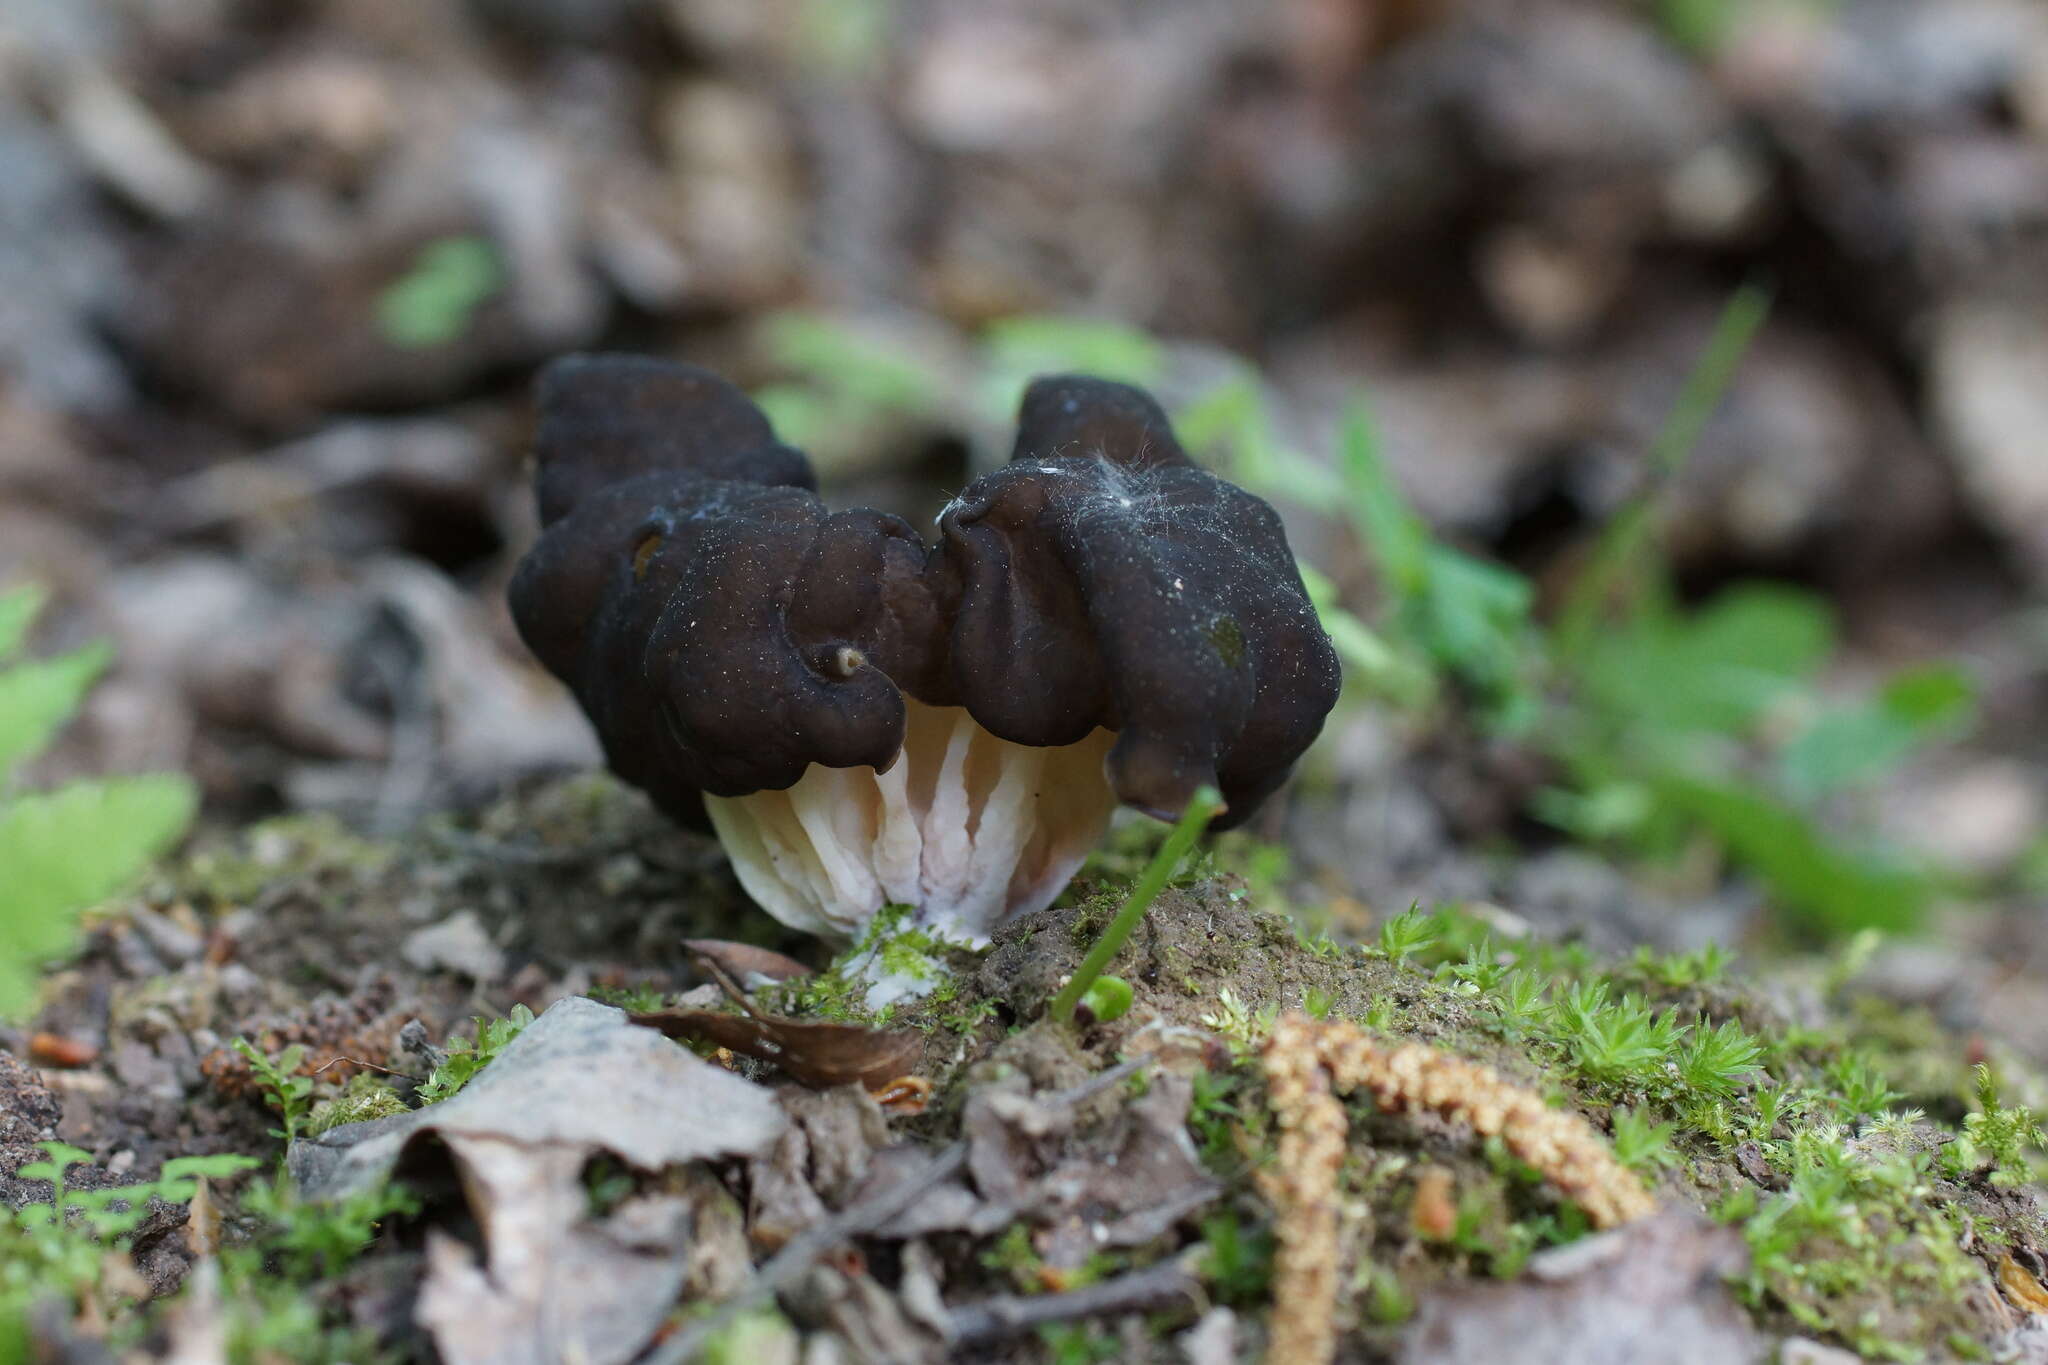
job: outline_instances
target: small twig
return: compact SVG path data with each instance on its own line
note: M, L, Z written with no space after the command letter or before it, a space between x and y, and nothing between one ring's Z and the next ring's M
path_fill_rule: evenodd
M346 1063L368 1070L399 1077L417 1083L424 1079L413 1074L346 1056L338 1056L305 1074L309 1076L317 1076L331 1067Z
M754 1005L746 993L718 961L709 954L693 946L688 948L694 962L708 973L731 1002L735 1004L750 1017L758 1021L767 1022L769 1018Z
M704 1318L689 1326L644 1360L643 1365L681 1365L695 1358L708 1342L750 1308L794 1285L826 1254L847 1239L874 1231L966 1166L967 1142L959 1139L941 1151L931 1163L798 1234L763 1265L749 1281ZM1152 1058L1140 1056L1105 1070L1074 1087L1039 1099L1046 1106L1069 1107L1082 1104L1149 1066Z
M1043 1325L1115 1313L1139 1312L1198 1302L1199 1284L1177 1261L1171 1260L1072 1291L1032 1296L1000 1295L950 1311L947 1327L954 1345L973 1345L1019 1335Z
M694 1359L709 1341L750 1308L792 1286L825 1255L844 1240L878 1228L963 1167L968 1152L965 1141L955 1141L926 1166L872 1196L855 1203L791 1239L752 1278L708 1316L689 1326L646 1360L643 1365L680 1365Z

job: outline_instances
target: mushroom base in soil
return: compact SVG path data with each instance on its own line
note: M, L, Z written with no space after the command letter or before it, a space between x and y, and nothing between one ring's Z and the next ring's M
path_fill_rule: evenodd
M1041 748L1007 742L983 728L962 707L935 707L907 698L906 737L897 761L884 769L811 766L792 787L735 797L705 797L705 809L743 887L756 903L786 925L837 938L855 934L888 904L913 906L913 922L953 941L983 946L994 928L1012 917L1049 906L1101 839L1119 803L1103 769L1114 735L1100 728L1075 744Z
M574 690L616 771L681 821L713 827L748 893L789 926L871 947L885 906L910 906L901 924L947 940L980 945L1007 920L1050 904L1101 838L1119 804L1171 819L1201 787L1219 788L1231 826L1253 814L1319 732L1341 682L1335 655L1309 601L1277 514L1259 499L1193 465L1154 400L1133 387L1073 375L1037 379L1025 393L1012 461L965 487L940 516L933 546L903 519L871 510L827 511L803 455L777 441L763 413L730 384L698 368L638 357L594 356L557 360L540 377L537 488L544 530L510 585L512 616L536 657Z

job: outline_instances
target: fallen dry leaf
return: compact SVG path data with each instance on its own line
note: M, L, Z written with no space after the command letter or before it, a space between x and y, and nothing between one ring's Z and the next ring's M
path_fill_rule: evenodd
M1405 1365L1544 1365L1567 1360L1584 1365L1744 1365L1765 1357L1764 1344L1723 1280L1747 1262L1740 1233L1714 1225L1695 1211L1673 1208L1623 1228L1533 1256L1523 1279L1502 1283L1472 1282L1442 1289L1425 1297L1395 1359Z
M449 1365L535 1365L574 1358L592 1365L619 1365L646 1347L698 1266L691 1249L720 1219L690 1188L639 1193L600 1217L593 1215L581 1175L594 1153L606 1151L640 1170L653 1171L705 1158L766 1153L790 1127L771 1093L629 1023L621 1010L573 997L552 1005L456 1096L420 1111L336 1129L291 1148L290 1167L305 1194L331 1199L379 1179L418 1138L431 1133L447 1151L482 1239L478 1249L440 1229L431 1229L417 1317Z
M586 1193L579 1177L588 1152L570 1143L531 1145L470 1135L447 1139L462 1176L467 1201L485 1227L485 1254L435 1228L427 1240L427 1271L416 1315L449 1365L548 1365L564 1359L611 1365L633 1358L657 1332L686 1281L691 1230L690 1202L680 1196L658 1193L630 1199L599 1221L588 1217Z
M743 987L755 984L752 978L763 978L768 981L777 982L813 975L813 969L787 955L754 945L719 939L686 939L683 946L697 956L708 959L721 968Z
M315 1198L341 1197L378 1181L410 1143L421 1134L481 1136L528 1143L561 1142L609 1152L646 1171L694 1160L767 1150L786 1123L769 1092L627 1023L625 1012L579 997L553 1004L455 1097L412 1113L340 1127L292 1146L289 1166L303 1193Z
M774 1063L794 1080L818 1090L856 1083L872 1089L883 1088L911 1071L923 1055L924 1037L914 1030L878 1030L855 1025L795 1020L763 1014L734 1014L720 1011L672 1007L630 1016L633 1023L673 1037L711 1044L759 1060Z
M1006 1086L987 1086L970 1095L963 1120L971 1187L958 1181L935 1182L918 1203L884 1227L882 1236L907 1238L940 1231L997 1232L1022 1217L1043 1229L1038 1248L1054 1274L1073 1269L1107 1246L1136 1246L1157 1238L1221 1191L1201 1165L1185 1127L1193 1087L1188 1078L1155 1073L1146 1094L1129 1102L1112 1119L1088 1131L1077 1132L1078 1106L1061 1095L1032 1094ZM876 1164L889 1165L894 1154L880 1153Z
M2001 1287L2016 1306L2031 1314L2048 1314L2048 1290L2035 1275L2008 1253L2001 1257L1998 1268L1998 1280Z

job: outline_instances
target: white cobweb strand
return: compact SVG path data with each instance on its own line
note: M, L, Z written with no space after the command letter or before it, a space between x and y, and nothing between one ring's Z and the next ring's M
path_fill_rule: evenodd
M706 796L708 814L746 892L771 915L794 928L838 938L856 935L885 904L907 904L917 909L914 922L953 939L981 945L1003 921L1051 903L1101 838L1117 805L1103 769L1114 735L1099 729L1073 745L1037 749L999 739L972 720L964 708L930 706L906 698L909 712L904 750L891 769L810 767L793 787L734 798Z

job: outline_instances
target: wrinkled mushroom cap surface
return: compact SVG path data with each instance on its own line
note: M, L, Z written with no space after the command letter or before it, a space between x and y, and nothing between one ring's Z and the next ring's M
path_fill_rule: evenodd
M1039 379L1026 393L1011 463L973 482L942 513L931 548L899 517L864 509L830 513L814 493L810 469L735 387L699 368L603 355L559 360L542 375L537 484L544 531L511 585L513 615L534 653L573 689L600 735L613 768L679 818L699 824L709 811L751 892L781 919L826 932L849 932L883 903L908 898L976 939L1007 916L1049 901L1093 843L1115 800L1170 818L1202 784L1216 784L1237 824L1274 790L1318 732L1340 684L1336 659L1308 601L1278 517L1264 502L1193 465L1151 397L1132 387L1072 375Z

